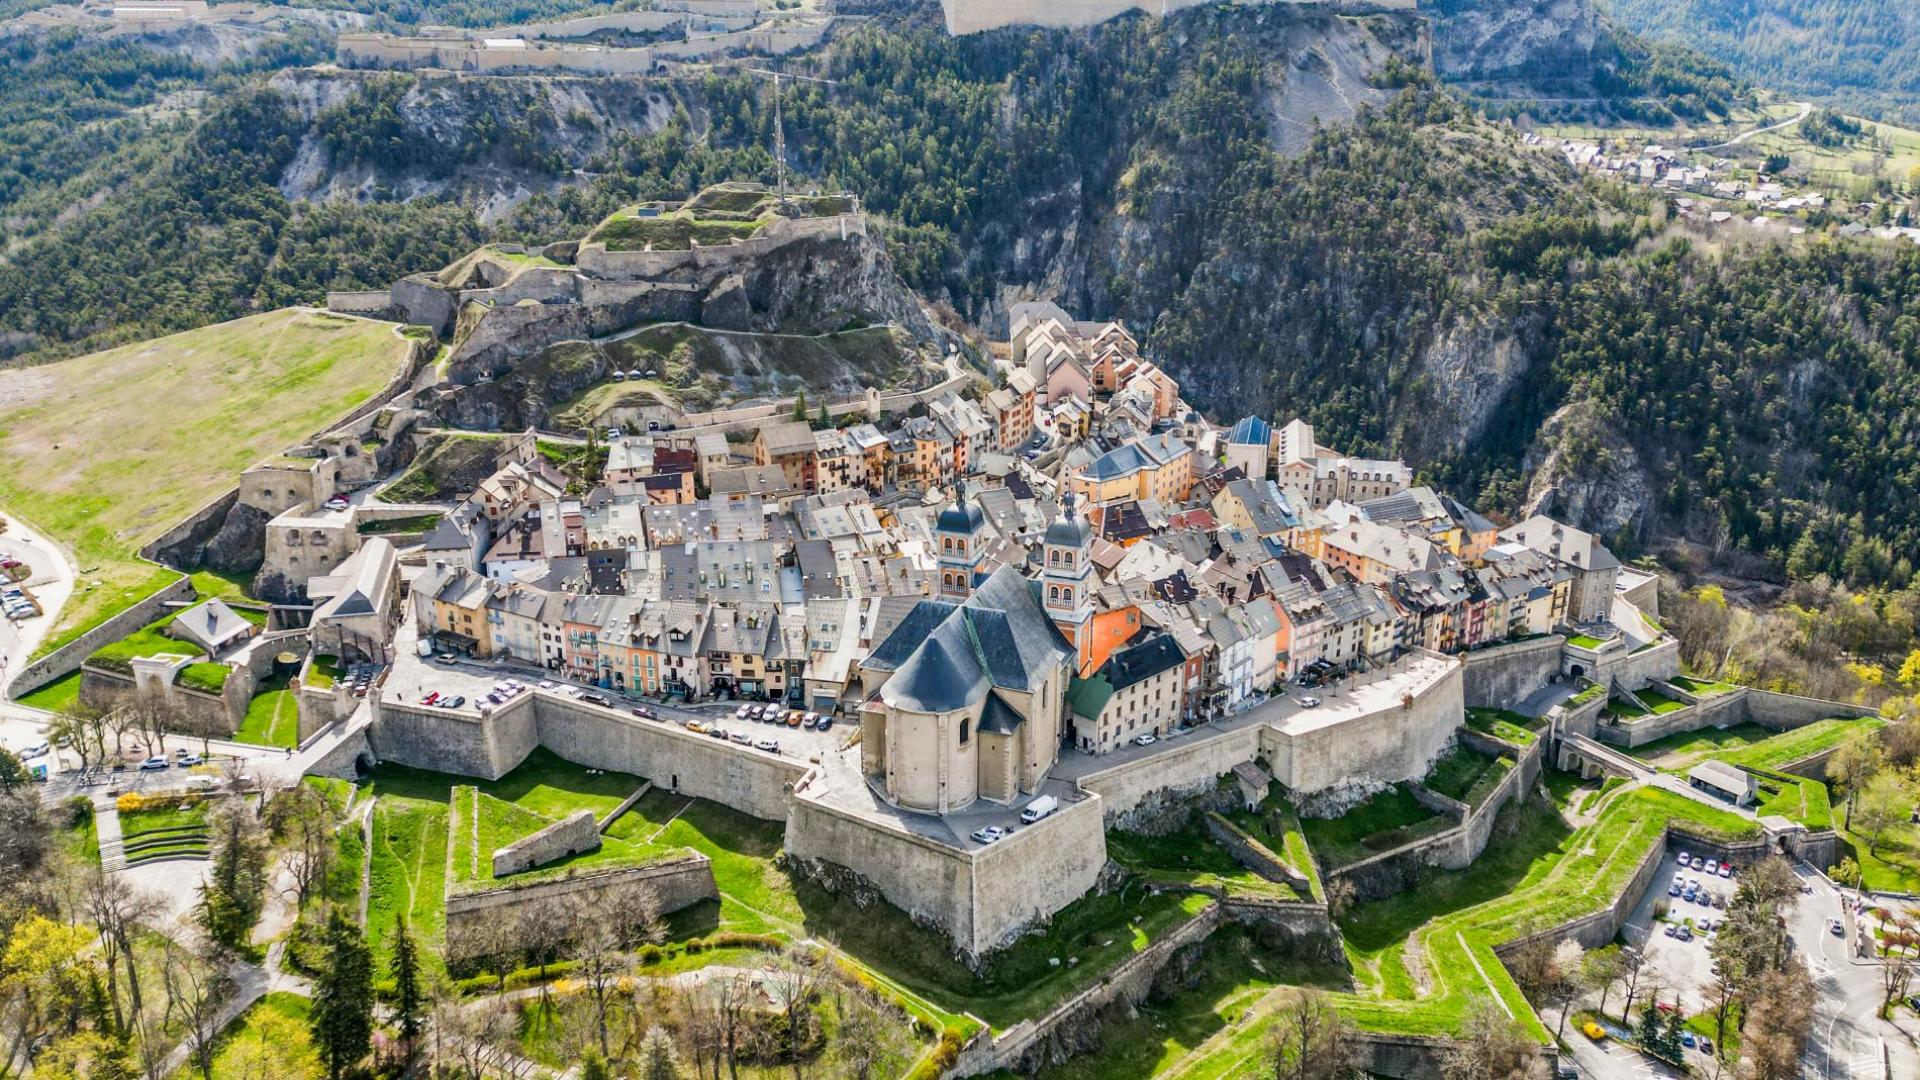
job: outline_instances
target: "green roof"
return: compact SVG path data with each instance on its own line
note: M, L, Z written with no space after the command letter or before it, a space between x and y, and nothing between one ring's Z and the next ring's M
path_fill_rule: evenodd
M1088 680L1076 676L1070 682L1067 694L1067 701L1072 714L1091 719L1097 718L1114 692L1112 685L1103 674L1097 674Z

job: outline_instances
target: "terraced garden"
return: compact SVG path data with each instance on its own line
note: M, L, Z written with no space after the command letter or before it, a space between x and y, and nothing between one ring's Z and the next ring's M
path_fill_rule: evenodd
M209 851L208 803L202 801L183 806L144 808L118 811L125 862L130 866L164 859L208 857Z

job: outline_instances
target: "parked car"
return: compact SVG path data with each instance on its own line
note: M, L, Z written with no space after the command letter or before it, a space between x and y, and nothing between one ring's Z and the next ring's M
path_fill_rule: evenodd
M1300 699L1300 703L1303 708L1313 708L1317 707L1322 703L1320 697L1310 696L1304 696Z
M736 718L745 720L748 716L756 711L756 707L749 704L742 704L737 707L735 711Z
M1677 936L1677 929L1675 925L1671 923L1666 923L1663 928L1664 935L1671 938Z
M685 729L691 733L700 734L704 734L707 730L705 725L696 720L689 720L684 723Z
M753 743L754 747L759 750L777 754L779 753L779 744L773 740L769 739L760 739Z
M609 698L604 695L596 693L586 693L581 696L581 700L603 707L611 707L613 703Z
M163 756L153 756L145 760L140 766L140 771L157 771L169 768L169 761Z
M1708 874L1712 875L1717 874L1719 864L1713 860L1708 860L1705 864L1704 871Z
M834 722L831 716L822 714L815 729L822 732L830 730Z
M1055 811L1058 806L1058 799L1049 795L1043 795L1030 802L1020 815L1022 822L1031 824L1040 820Z
M433 691L424 695L422 699L422 704L429 705L434 705L438 700L440 696L439 691Z
M1671 897L1677 897L1681 895L1682 890L1678 882L1674 882L1669 885L1668 895Z
M450 653L440 653L435 658L436 662L443 665L453 665L456 661L456 657Z
M186 754L178 758L176 765L180 768L190 768L202 764L203 760L198 754Z
M1143 747L1151 745L1157 741L1156 736L1151 733L1143 733L1132 740L1134 745Z
M1829 925L1829 930L1832 935L1838 937L1844 937L1845 932L1843 924L1840 919L1831 919Z
M735 731L729 737L732 743L743 745L752 745L752 740L751 735L744 731Z
M970 834L972 839L981 844L991 844L1004 837L1007 833L1005 829L999 826L988 826L977 830Z
M556 689L557 683L551 680L542 680L537 684L539 689L548 690Z
M786 719L786 724L790 727L798 728L801 724L805 714L797 710L788 713Z
M465 696L457 695L443 701L446 707L451 708L460 708L464 706L466 702Z
M1608 1037L1606 1030L1590 1019L1582 1023L1581 1030L1588 1038L1596 1042L1604 1041Z
M1732 868L1726 864L1722 864L1718 869L1718 876L1724 879L1728 879L1732 877Z
M1690 1049L1695 1047L1697 1039L1691 1031L1683 1030L1681 1034L1681 1042L1683 1046Z

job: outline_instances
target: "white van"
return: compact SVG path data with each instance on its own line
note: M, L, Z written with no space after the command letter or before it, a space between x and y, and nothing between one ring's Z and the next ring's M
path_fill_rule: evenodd
M1058 807L1058 801L1054 796L1046 795L1033 800L1020 814L1021 822L1029 824L1039 821L1053 812Z

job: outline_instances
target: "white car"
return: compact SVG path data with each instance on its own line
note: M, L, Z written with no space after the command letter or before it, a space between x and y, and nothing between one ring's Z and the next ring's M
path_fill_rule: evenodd
M970 837L980 844L991 844L1007 836L1007 830L999 826L987 826L973 832Z
M542 680L537 684L539 689L548 690L556 689L557 683L551 680Z
M1300 705L1304 708L1313 708L1317 707L1322 703L1320 698L1313 696L1304 696L1300 698Z
M1136 737L1132 741L1137 746L1148 746L1157 741L1156 736L1151 733L1146 733Z

